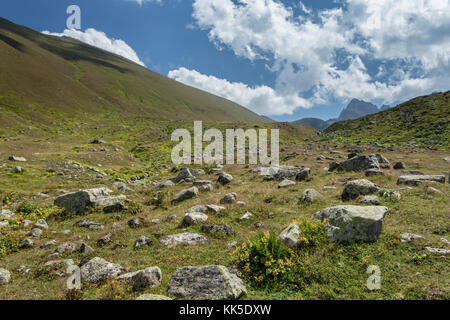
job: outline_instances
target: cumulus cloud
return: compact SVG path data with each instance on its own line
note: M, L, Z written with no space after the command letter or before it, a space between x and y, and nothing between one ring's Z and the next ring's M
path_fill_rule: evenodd
M58 36L60 37L65 36L77 39L83 42L88 44L113 53L117 54L134 62L140 65L145 66L145 65L139 58L137 54L125 41L118 39L110 39L104 32L98 31L92 28L90 28L83 31L85 32L73 29L67 29L62 33L54 33L47 31L41 32L48 35Z
M335 8L312 11L299 2L300 14L296 15L294 8L284 5L281 1L267 0L195 0L193 4L193 16L198 28L208 31L210 41L220 47L227 46L238 56L251 60L264 59L271 63L271 70L276 73L276 84L274 88L262 87L249 88L245 84L235 83L200 74L194 70L178 69L171 73L172 77L239 102L254 110L272 110L271 114L290 113L297 107L307 108L314 104L328 103L333 100L345 101L351 98L380 101L387 104L406 99L435 90L446 90L450 81L450 0L385 0L381 1L349 0L337 2ZM246 99L235 93L237 87L244 96L253 96L260 93L258 89L262 88L271 94L260 95L261 106L245 104ZM380 66L374 74L365 66L369 64ZM216 83L212 89L208 79ZM218 90L220 83L223 91Z
M230 82L224 79L220 79L213 76L204 75L194 70L189 70L185 68L178 68L180 69L170 71L168 75L169 77L178 81L228 99L238 103L260 114L271 115L291 114L298 106L306 108L311 107L308 101L301 98L296 95L280 95L273 89L267 86L263 86L250 87L245 84L238 82ZM276 108L273 106L279 106Z

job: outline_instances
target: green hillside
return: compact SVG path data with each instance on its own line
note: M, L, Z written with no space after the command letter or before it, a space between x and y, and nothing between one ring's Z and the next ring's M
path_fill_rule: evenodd
M1 109L0 122L3 129L20 127L29 120L35 125L48 125L63 119L90 119L94 116L113 114L122 117L147 117L155 119L218 121L223 122L267 122L267 119L256 114L233 102L185 85L151 71L115 54L87 45L77 40L65 37L61 38L42 34L0 18L0 105Z
M444 150L450 150L450 91L442 93L437 93L416 98L390 109L371 115L366 116L358 119L334 123L324 131L326 139L331 139L337 141L349 141L365 143L371 143L376 142L382 144L404 145L428 147Z

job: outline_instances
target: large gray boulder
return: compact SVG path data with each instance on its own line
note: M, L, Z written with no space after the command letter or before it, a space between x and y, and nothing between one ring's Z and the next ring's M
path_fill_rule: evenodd
M198 196L198 191L197 187L190 187L192 188L182 190L177 194L176 194L172 200L173 205L174 204L190 199L194 198Z
M168 292L169 294L182 299L205 300L231 300L238 299L246 294L246 289L241 279L229 272L225 266L215 265L209 266L190 266L178 268L172 276L170 280Z
M339 171L364 171L370 169L380 169L380 166L377 157L374 155L366 156L368 155L360 155L362 156L357 156L347 160L339 164L338 164L332 168L330 167L330 171L332 171L336 168Z
M341 196L343 201L347 201L350 200L355 199L361 195L365 195L372 194L379 191L381 189L373 183L365 179L361 179L359 180L355 180L347 182L343 191L342 196Z
M8 283L9 283L10 279L10 272L8 270L1 268L0 269L0 285L4 285Z
M193 225L202 223L207 221L208 219L208 215L205 214L200 212L190 212L185 214L184 220L183 220L186 225Z
M432 182L445 183L445 176L443 175L407 175L405 176L400 176L397 181L398 186L402 184L407 185L411 185L416 186L424 182Z
M290 225L280 233L279 237L287 247L293 248L297 246L300 239L301 232L300 227L295 223L293 223Z
M314 214L313 218L323 220L327 219L326 227L325 227L327 235L332 241L341 242L372 242L377 240L382 230L382 225L384 217L388 210L388 207L378 206L363 206L345 205L343 206L337 206L324 209Z
M125 281L127 284L132 286L134 291L138 291L149 288L153 288L157 287L161 285L162 277L162 273L159 267L150 267L145 269L134 272L121 275L116 278L120 281Z
M170 235L163 237L160 241L160 243L164 245L173 245L186 244L193 245L205 243L207 242L207 238L204 236L199 234L193 233L181 233L179 234Z
M233 176L230 174L224 172L220 172L222 173L219 173L218 181L220 184L225 185L231 183L233 180Z
M123 267L118 264L115 264L98 257L94 257L86 263L80 267L81 275L81 280L84 282L93 283L97 283L101 281L113 278L117 278L123 271Z
M123 203L126 199L126 197L122 195L120 196L109 196L112 191L106 188L96 188L92 189L82 190L76 192L64 194L54 199L54 205L59 207L64 208L66 213L74 213L79 214L83 213L89 209L94 207L105 206L110 206L119 203Z

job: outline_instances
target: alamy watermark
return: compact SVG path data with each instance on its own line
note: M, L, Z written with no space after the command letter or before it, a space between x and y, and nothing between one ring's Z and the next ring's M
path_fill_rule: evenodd
M366 273L371 275L367 278L366 284L368 289L371 290L377 290L381 289L381 271L379 266L375 265L370 265L367 269Z
M225 141L221 131L214 128L209 129L203 132L202 121L194 121L194 135L193 140L190 132L186 129L176 129L172 134L171 140L175 142L182 141L172 149L172 162L177 165L184 164L196 164L200 165L205 164L209 165L216 164L248 164L279 165L279 129L271 129L270 144L270 157L268 154L268 129L225 129ZM203 146L204 142L209 143L204 149ZM224 146L226 147L224 153Z
M81 10L79 6L77 5L71 5L67 7L66 13L70 15L67 19L66 24L67 28L70 29L74 29L78 30L81 29Z

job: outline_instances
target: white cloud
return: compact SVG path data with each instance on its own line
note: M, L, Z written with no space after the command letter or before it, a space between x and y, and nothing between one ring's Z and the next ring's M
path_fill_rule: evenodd
M145 65L139 58L137 54L127 43L122 40L118 39L110 39L104 32L98 31L92 28L88 28L84 32L82 31L71 29L67 29L62 33L54 33L47 31L41 32L48 35L58 36L60 37L65 36L77 39L85 43L119 55L132 61L140 65L145 66Z
M189 70L185 68L178 68L180 69L170 71L168 75L171 78L186 84L228 99L238 103L250 109L259 114L272 115L290 114L299 106L306 108L311 107L309 102L295 95L280 95L273 89L267 86L259 86L251 88L245 84L236 82L231 82L211 76L204 75L194 70ZM273 106L279 106L276 108Z
M227 90L223 90L221 95L241 103L255 111L273 109L272 114L289 113L297 107L309 107L313 104L326 103L334 99L344 101L354 97L367 100L376 100L388 104L437 90L447 90L450 82L450 0L348 0L337 3L337 8L312 11L299 2L300 9L304 14L296 16L293 9L278 1L270 0L195 0L193 4L193 16L198 27L208 31L210 41L220 47L227 46L237 55L250 60L263 59L272 62L271 69L277 76L275 88L264 87L272 94L259 96L263 107L244 103ZM181 80L208 90L208 81L198 81L210 77L200 75L193 71L178 69L176 75ZM254 94L259 87L249 88L243 84L234 84L213 77L226 87L233 86ZM371 75L363 61L379 64L378 74ZM273 97L278 97L277 103L272 102Z
M162 3L162 0L124 0L130 2L135 2L139 4L141 7L143 3L147 2L151 2Z

